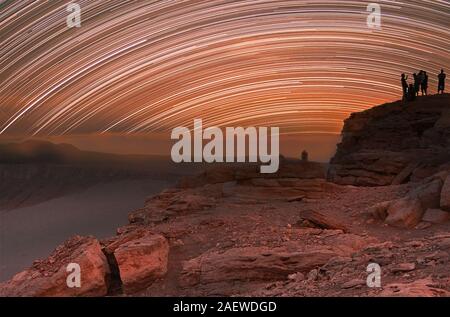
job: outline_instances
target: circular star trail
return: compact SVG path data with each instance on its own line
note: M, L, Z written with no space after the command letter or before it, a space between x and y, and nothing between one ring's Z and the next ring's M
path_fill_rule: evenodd
M177 0L158 1L90 0L76 1L81 7L81 28L68 28L66 22L68 1L7 1L0 1L0 134L59 135L86 133L143 133L169 130L176 126L191 126L193 118L200 118L208 126L279 126L284 134L312 133L327 134L339 133L344 119L352 112L363 110L378 104L399 99L401 95L400 76L402 72L410 74L421 69L429 71L431 92L436 90L438 71L443 68L450 72L450 1L361 1ZM381 4L381 29L372 29L367 26L367 5L371 2Z

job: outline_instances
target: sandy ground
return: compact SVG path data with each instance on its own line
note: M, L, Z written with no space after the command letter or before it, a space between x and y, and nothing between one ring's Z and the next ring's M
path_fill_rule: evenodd
M169 185L167 181L155 180L126 180L96 185L83 191L71 194L33 206L6 211L0 211L0 282L10 279L14 275L32 264L35 259L47 257L53 249L73 235L93 235L99 238L114 235L116 228L128 223L127 216L131 210L141 207L148 196L161 191Z

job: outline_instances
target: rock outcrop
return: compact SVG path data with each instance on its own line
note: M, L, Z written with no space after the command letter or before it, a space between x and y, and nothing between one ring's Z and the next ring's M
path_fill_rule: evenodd
M336 155L332 158L328 176L329 180L336 183L363 186L377 186L403 183L409 181L417 181L437 172L450 163L450 94L422 97L414 102L405 103L400 101L372 108L363 112L352 114L345 122L342 134L343 138L337 149Z
M121 283L123 292L129 294L137 290L144 288L156 280L163 277L167 273L167 269L169 250L169 245L167 239L161 235L153 233L142 228L137 229L118 237L115 241L107 244L105 251L116 270Z
M297 160L283 158L280 162L280 170L274 174L260 174L259 165L255 164L244 165L222 164L208 168L200 174L183 178L176 187L164 191L147 200L144 207L129 214L129 223L149 224L163 222L172 216L198 212L207 209L213 208L225 198L230 197L239 202L264 202L276 200L289 201L300 201L310 199L318 199L325 193L334 189L335 185L326 181L326 164L315 162L304 162Z
M376 219L380 219L393 226L407 228L412 228L419 224L422 220L428 222L441 222L447 220L447 215L450 216L450 212L444 211L445 203L446 188L442 185L450 173L450 168L449 170L438 173L420 182L414 184L413 188L403 197L395 200L378 203L373 206L369 209L369 213Z
M169 249L168 241L162 235L156 234L141 227L124 233L118 236L102 242L92 237L85 237L75 236L57 248L50 257L42 261L36 261L32 267L14 276L10 281L0 284L0 296L60 297L87 296L105 296L109 294L117 294L122 292L128 294L145 287L166 274ZM79 266L80 285L75 287L69 287L67 280L71 272L68 268L68 264L75 264Z
M339 256L347 256L361 249L373 240L350 234L344 234L339 230L325 230L316 237L327 242L326 246L309 246L303 241L287 242L276 248L256 247L233 248L223 252L211 250L198 257L184 263L181 278L182 284L187 287L199 284L226 283L249 280L256 281L269 281L285 279L291 274L299 272L306 273L327 263L331 258Z
M326 263L331 258L337 255L331 250L326 248L300 252L298 251L294 252L285 248L270 249L266 247L248 247L246 248L237 248L229 250L225 252L209 252L184 264L181 279L183 286L188 287L199 284L220 283L249 280L256 281L267 281L283 279L287 278L289 274L302 271L307 272Z
M19 296L34 297L38 296L55 297L80 296L105 296L108 291L106 277L109 273L109 266L106 258L102 251L99 241L92 237L81 237L77 236L67 241L64 245L57 248L53 254L47 259L43 261L36 261L32 267L14 276L12 280L0 285L0 296ZM79 265L81 269L80 274L81 283L80 288L70 288L67 283L67 278L69 274L67 268L70 263L75 263Z
M327 168L326 164L315 162L308 162L280 157L280 162L279 169L276 173L270 174L260 174L260 165L256 163L244 164L234 164L223 163L208 167L202 172L194 176L187 176L180 180L178 184L178 188L189 188L200 187L209 184L215 184L232 182L236 182L240 184L245 184L251 182L257 182L259 181L267 183L274 179L326 179Z

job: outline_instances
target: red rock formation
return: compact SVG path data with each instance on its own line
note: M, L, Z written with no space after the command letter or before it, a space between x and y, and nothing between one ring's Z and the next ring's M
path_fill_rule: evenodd
M317 237L327 239L327 246L312 246L302 241L285 242L282 246L274 248L262 247L255 247L233 248L224 252L212 251L207 252L198 257L184 263L181 278L183 286L193 286L197 284L226 283L237 281L267 281L283 279L287 278L290 274L298 272L308 272L327 263L330 259L339 256L347 256L375 240L348 234L343 234L339 231L324 231L322 236ZM327 236L331 232L331 236Z
M446 205L441 202L445 200L446 189L443 186L443 182L450 174L450 168L449 170L440 172L435 175L428 178L419 183L415 183L413 187L406 196L396 200L379 203L373 206L369 209L369 213L376 219L380 219L391 225L399 227L412 228L419 224L422 220L429 222L438 222L443 221L447 218L445 214L450 214L439 209ZM437 213L441 216L436 217Z
M439 171L441 165L450 163L450 113L448 109L450 102L450 94L424 97L414 102L406 103L400 101L376 107L363 112L353 114L345 122L342 141L338 146L336 155L332 158L328 178L335 183L365 186L377 186L422 179Z
M0 284L0 296L45 296L49 297L74 296L105 296L107 292L106 276L109 272L109 267L106 258L101 249L99 241L92 237L81 237L77 236L67 241L64 245L57 248L49 258L44 261L36 261L32 267L16 275L8 282ZM68 275L67 266L70 263L77 263L81 269L81 288L69 288L66 281Z
M112 287L118 287L121 292L129 293L144 288L166 274L169 249L168 241L162 236L151 232L143 228L137 228L121 235L103 242L103 248L98 240L92 237L83 237L77 236L69 240L63 245L59 246L49 258L43 261L36 261L32 267L16 275L9 281L0 285L0 296L43 296L47 297L74 296L104 296L112 292L118 292ZM81 287L69 287L66 280L69 275L67 269L68 263L76 263L80 266Z
M130 293L144 288L156 280L163 277L167 272L167 268L169 249L169 245L167 241L163 236L155 234L146 234L141 237L130 241L124 242L119 245L112 250L116 261L124 293ZM111 246L108 247L111 251Z
M215 184L231 182L245 183L251 180L257 181L259 179L266 181L273 179L287 179L291 178L296 179L326 179L326 165L318 162L303 162L299 160L288 159L281 157L279 169L276 173L270 174L261 174L259 165L255 163L243 164L219 164L206 168L203 172L196 175L183 178L178 185L179 188L187 188L200 187L209 184Z

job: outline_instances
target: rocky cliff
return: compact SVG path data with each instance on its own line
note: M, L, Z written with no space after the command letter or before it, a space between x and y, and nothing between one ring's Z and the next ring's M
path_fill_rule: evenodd
M396 184L420 180L444 169L446 165L450 164L450 94L421 97L413 102L406 102L400 101L379 106L363 112L352 114L345 122L342 134L342 142L338 145L336 155L332 158L328 176L329 180L336 183L363 186L374 186Z

